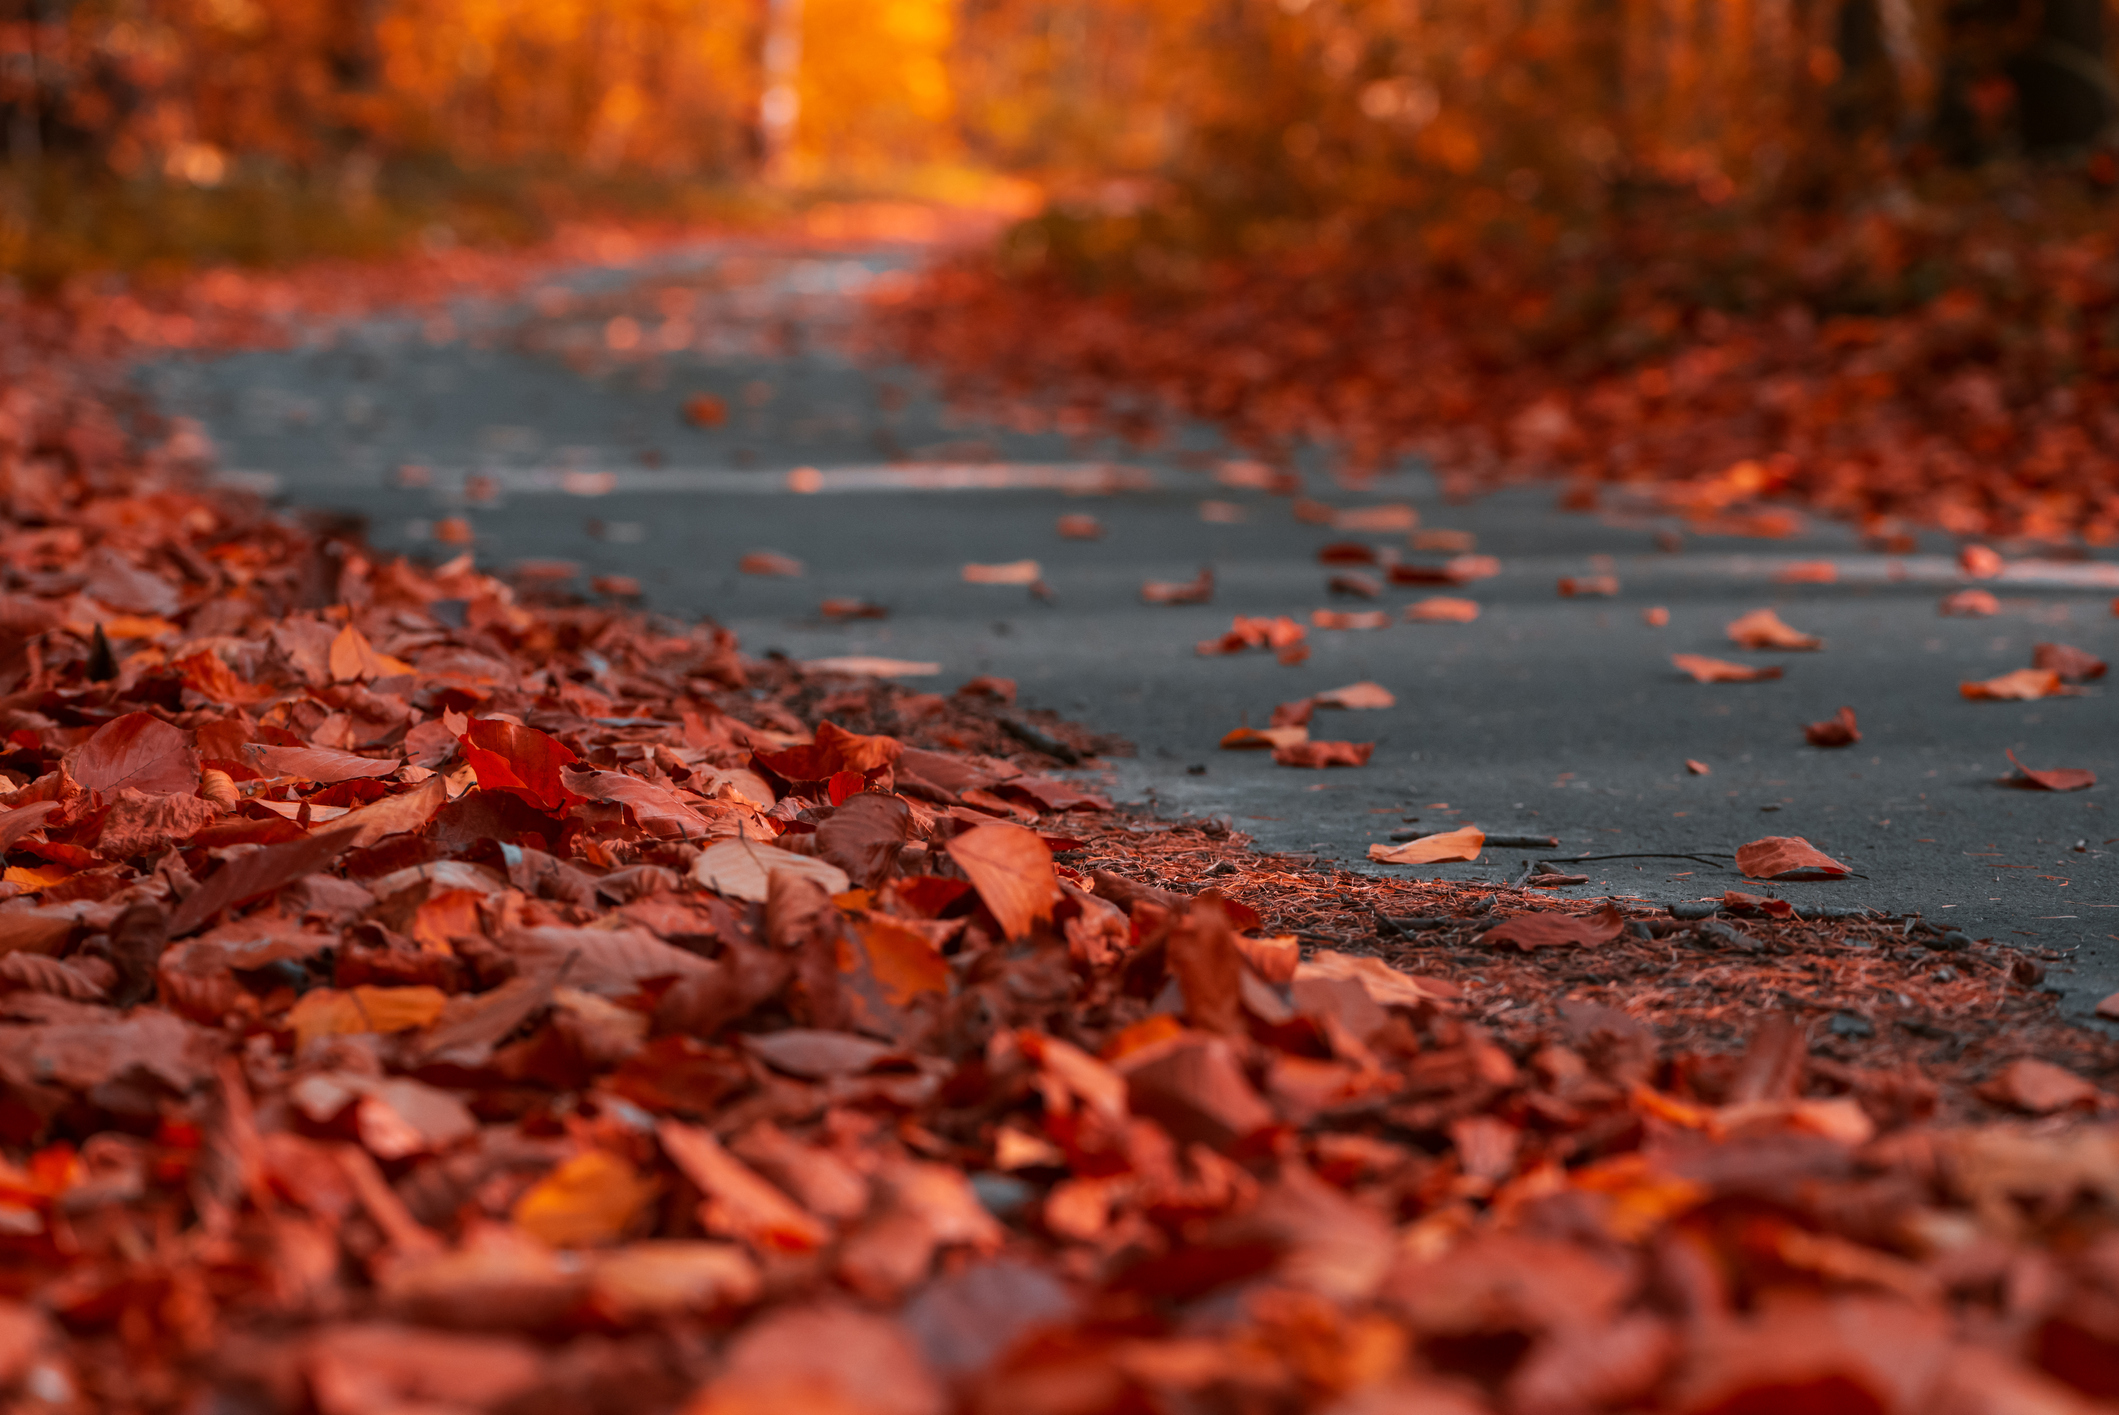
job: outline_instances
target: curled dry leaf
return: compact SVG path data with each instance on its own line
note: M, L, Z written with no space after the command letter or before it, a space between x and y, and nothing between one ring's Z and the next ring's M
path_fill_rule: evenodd
M1596 947L1617 937L1625 926L1625 919L1614 904L1608 902L1592 914L1577 916L1554 911L1518 915L1481 935L1480 942L1490 946L1512 945L1526 953L1540 947L1580 946Z
M783 871L815 882L831 895L845 891L852 884L844 871L825 860L798 854L769 844L743 839L724 839L704 849L689 868L692 882L728 897L763 904L769 896L771 876Z
M1704 776L1712 774L1712 767L1702 761L1687 758L1684 764L1689 775Z
M1356 598L1373 600L1381 597L1384 588L1373 576L1355 571L1345 571L1328 577L1327 584L1328 593Z
M1038 921L1049 920L1061 894L1050 850L1035 832L1016 825L997 823L975 827L948 841L947 852L968 877L1007 938L1024 938Z
M1212 600L1215 587L1215 579L1211 567L1203 567L1194 580L1182 582L1148 581L1142 585L1141 597L1144 603L1174 605L1206 604Z
M1745 876L1758 879L1840 878L1852 873L1851 868L1822 853L1802 837L1766 837L1741 846L1736 853L1737 866Z
M1314 627L1331 630L1374 630L1387 628L1393 620L1388 612L1380 610L1364 611L1338 611L1327 609L1318 609L1311 612L1310 621Z
M1728 637L1742 648L1755 649L1815 650L1822 646L1822 638L1799 631L1788 625L1772 609L1758 609L1745 614L1725 626Z
M1694 654L1675 654L1670 657L1673 665L1699 683L1749 682L1774 680L1783 676L1783 670L1779 665L1760 666L1756 667Z
M1379 684L1366 680L1312 695L1309 701L1318 706L1355 710L1387 709L1396 705L1395 695Z
M819 613L823 618L836 622L870 619L883 619L889 617L889 607L857 597L829 597L820 602Z
M2059 674L2049 669L2027 668L2017 670L1986 680L1961 682L1960 695L1969 700L2030 701L2058 695L2070 695L2073 691L2064 684Z
M1467 623L1475 621L1479 617L1480 607L1477 602L1466 599L1443 596L1432 596L1407 605L1403 615L1408 621L1439 623Z
M1220 748L1227 750L1279 749L1308 742L1308 730L1306 726L1292 725L1260 729L1245 727L1234 728L1221 739Z
M1342 741L1304 741L1285 745L1275 745L1272 758L1277 765L1296 767L1317 768L1340 766L1356 767L1366 765L1374 752L1374 744Z
M2034 644L2032 668L2049 671L2070 682L2086 682L2103 677L2107 670L2106 662L2092 654L2069 645L2056 643Z
M2034 770L2024 766L2015 756L2012 749L2004 753L2017 770L2015 775L2001 779L2002 784L2021 788L2052 791L2070 791L2084 789L2095 786L2097 779L2093 771L2085 769L2056 769Z
M1966 588L1946 596L1939 602L1938 612L1944 616L1965 617L1992 617L2000 612L2000 602L1990 591L1976 588Z
M1197 654L1207 656L1236 653L1252 648L1265 648L1282 652L1302 644L1307 632L1303 626L1285 615L1272 618L1235 616L1229 631L1218 639L1201 641L1197 646Z
M1859 742L1861 737L1852 707L1842 706L1832 718L1804 726L1805 738L1811 745L1828 748L1843 747Z
M964 583L989 585L1032 585L1043 579L1040 563L1032 558L1004 563L967 563L962 567L961 576Z
M1397 845L1370 844L1367 853L1370 860L1391 864L1418 864L1477 860L1485 843L1485 833L1475 826L1466 827L1427 836Z
M1990 579L1998 577L2005 568L2005 562L2000 554L1986 546L1978 544L1968 544L1961 549L1958 558L1959 569L1967 576L1976 579Z
M805 574L806 568L800 560L782 553L769 551L760 551L744 555L739 561L738 568L741 573L764 577L799 577Z
M1606 597L1618 595L1621 586L1616 576L1605 574L1583 576L1563 577L1557 581L1558 594L1563 597Z

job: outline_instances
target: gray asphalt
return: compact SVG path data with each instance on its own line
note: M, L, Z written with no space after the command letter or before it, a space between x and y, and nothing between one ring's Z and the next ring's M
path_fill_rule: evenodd
M376 320L322 331L294 351L177 358L143 366L140 380L167 411L200 420L233 478L299 504L363 514L378 546L441 557L436 526L463 517L484 565L551 559L640 580L652 607L721 620L755 653L777 648L801 660L858 653L939 664L938 689L983 672L1016 678L1026 705L1053 708L1138 745L1108 778L1119 795L1175 813L1224 816L1263 845L1379 873L1512 881L1533 858L1593 855L1573 896L1620 892L1667 903L1748 887L1724 857L1761 835L1799 835L1855 868L1856 878L1764 888L1801 904L1863 904L2050 951L2067 1010L2081 1014L2119 986L2119 909L2110 800L2119 754L2109 688L2030 703L1966 702L1957 684L2029 665L2033 643L2052 640L2119 657L2110 564L2041 562L2019 547L1991 619L1942 618L1937 601L1961 584L1943 536L1895 558L1872 554L1842 525L1775 542L1684 534L1682 550L1658 549L1656 534L1685 528L1648 513L1585 515L1556 511L1549 486L1449 505L1417 469L1392 474L1359 495L1335 489L1312 458L1306 494L1342 506L1410 502L1424 528L1468 532L1501 572L1463 588L1391 588L1377 604L1330 599L1316 550L1335 539L1404 547L1403 534L1348 534L1292 519L1288 499L1216 481L1217 439L1204 428L1152 453L949 414L919 370L847 354L853 296L919 252L795 253L721 244L685 250L636 267L570 271L516 303L466 301L449 319ZM1264 725L1274 704L1367 678L1398 695L1391 710L1318 713L1312 735L1376 743L1366 768L1300 771L1215 746L1239 722ZM1310 659L1285 667L1263 652L1201 658L1193 646L1246 616L1400 606L1438 592L1479 601L1474 624L1395 623L1381 631L1309 631ZM1365 848L1396 830L1461 825L1558 836L1559 850L1490 849L1477 863L1404 868L1369 864ZM1727 643L1722 627L1742 611L1766 606L1827 641L1820 653L1749 654ZM1671 668L1675 651L1785 665L1781 681L1700 686ZM2064 795L2003 788L2008 748L2030 766L2091 768L2100 785ZM1052 597L962 581L963 564L1037 559ZM1188 579L1208 564L1219 581L1210 606L1145 606L1143 579ZM1800 728L1845 704L1857 710L1864 740L1838 751L1807 746ZM918 490L906 468L981 467L956 478L1063 484ZM889 619L828 623L817 606L834 595L887 604ZM1841 569L1837 584L1776 584L1780 565L1829 557ZM739 574L739 558L766 549L800 559L798 579ZM1612 598L1561 598L1557 578L1604 572L1622 582ZM727 401L724 427L690 426L679 407L702 391ZM1058 516L1098 516L1102 540L1061 539ZM1241 507L1237 523L1203 520L1205 499ZM790 491L796 467L820 469L821 491ZM1097 482L1103 463L1123 464L1136 484Z

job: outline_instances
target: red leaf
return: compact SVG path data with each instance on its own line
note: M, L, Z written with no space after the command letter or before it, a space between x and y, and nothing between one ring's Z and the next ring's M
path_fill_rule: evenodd
M360 834L359 827L340 827L283 844L269 845L226 863L180 904L169 922L170 937L179 937L209 921L224 909L239 907L323 867L353 844Z
M85 742L67 754L66 762L69 773L83 787L109 796L126 787L152 794L193 791L199 780L198 758L184 731L148 713L134 711L103 725Z
M584 798L567 788L561 778L561 769L579 760L572 751L547 734L526 726L494 719L474 719L459 739L460 753L473 770L482 789L508 792L549 813L581 802Z
M1362 766L1368 762L1374 750L1374 744L1339 741L1308 741L1274 748L1273 759L1277 765L1318 768L1337 766Z
M756 761L790 782L825 781L838 772L870 773L895 764L903 748L894 737L856 734L825 720L817 725L814 742L777 752L757 753Z
M1805 878L1838 878L1851 874L1851 869L1817 850L1805 839L1798 837L1767 837L1739 847L1735 859L1743 875L1758 879Z
M2016 776L2003 778L2001 783L2025 789L2038 789L2050 791L2068 791L2084 789L2095 785L2097 780L2094 772L2084 769L2059 769L2031 770L2015 758L2012 749L2004 753L2019 772Z
M355 779L388 776L399 770L404 764L396 758L378 759L328 748L279 746L252 744L244 750L249 760L262 776L282 776L322 783L335 783Z
M1615 905L1608 903L1591 915L1577 916L1553 912L1519 915L1487 932L1480 941L1492 947L1511 943L1526 954L1539 947L1577 945L1594 948L1615 939L1625 926L1625 919Z
M1843 747L1861 741L1861 734L1857 728L1855 712L1850 707L1842 706L1832 719L1807 724L1804 729L1806 740L1812 745L1826 748Z

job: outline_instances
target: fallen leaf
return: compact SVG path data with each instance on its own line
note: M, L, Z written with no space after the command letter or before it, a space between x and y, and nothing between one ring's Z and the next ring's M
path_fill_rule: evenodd
M1796 584L1830 584L1838 581L1838 567L1835 562L1823 560L1789 562L1777 569L1772 578L1775 583Z
M801 666L809 671L821 673L838 673L852 676L884 678L937 676L942 671L941 664L929 661L915 661L863 655L831 657L804 661Z
M1317 558L1322 565L1365 565L1379 563L1379 557L1375 548L1363 542L1349 541L1331 542L1320 548Z
M1676 654L1671 656L1672 665L1701 683L1744 682L1773 680L1782 677L1783 669L1778 665L1755 667L1693 654Z
M552 812L581 802L583 798L565 786L561 771L578 760L574 753L556 739L536 729L498 719L480 718L470 720L459 738L459 752L476 777L482 790L510 793L542 811Z
M885 606L857 597L828 597L820 602L819 613L823 618L836 622L867 619L883 619L889 617L889 609Z
M1350 954L1326 948L1317 948L1310 958L1297 963L1293 977L1295 982L1348 980L1359 984L1377 1005L1416 1008L1425 1004L1456 1002L1463 992L1454 982L1407 973L1376 957Z
M1712 768L1706 763L1693 759L1686 759L1684 764L1690 775L1704 776L1712 774Z
M842 893L852 884L845 872L828 862L753 840L722 840L702 851L690 868L689 877L694 883L730 898L761 904L768 898L771 875L784 871L814 881L829 894Z
M739 559L738 568L740 573L764 577L800 577L806 573L806 568L800 560L782 553L769 551L747 553Z
M1194 580L1185 582L1148 581L1142 585L1141 596L1144 603L1176 605L1201 604L1211 602L1216 582L1211 568L1203 567Z
M1200 502L1197 509L1201 521L1210 524L1235 524L1245 521L1247 514L1244 507L1239 504L1221 500L1208 499Z
M1968 544L1961 549L1957 560L1960 570L1969 577L1977 579L1990 579L1999 576L2005 568L2005 562L1999 554L1987 546L1976 544Z
M1979 1088L1980 1095L1991 1102L2036 1115L2044 1115L2067 1109L2095 1109L2102 1094L2094 1083L2068 1069L2036 1058L2022 1057L2011 1062Z
M1233 729L1221 739L1220 746L1224 750L1277 749L1298 745L1308 741L1308 730L1306 726L1295 725L1262 729L1243 727Z
M1356 767L1366 765L1374 751L1374 744L1342 741L1303 741L1273 748L1273 760L1277 765L1312 768L1343 766Z
M1338 531L1360 533L1400 533L1412 531L1418 524L1418 513L1413 506L1403 503L1391 503L1367 507L1343 509L1334 512L1331 523Z
M1441 596L1432 596L1407 605L1403 616L1409 621L1463 623L1474 622L1480 615L1480 606L1471 600Z
M1043 579L1039 561L1026 559L1013 562L993 564L969 563L963 566L961 574L964 582L974 584L997 585L1031 585Z
M378 653L358 628L349 622L334 638L328 650L329 671L334 682L348 682L407 674L413 671L410 665L396 658Z
M1854 711L1850 707L1842 706L1833 718L1808 724L1804 728L1805 738L1811 745L1828 748L1849 746L1861 740Z
M265 777L286 777L327 784L349 780L390 776L402 768L404 762L396 757L380 759L327 748L248 744L244 750L249 764Z
M1620 592L1620 583L1615 576L1607 574L1560 578L1557 584L1558 592L1562 597L1615 596Z
M1475 826L1466 826L1457 829L1426 836L1397 845L1371 844L1366 851L1369 859L1388 864L1418 864L1477 860L1485 843L1485 833Z
M761 1292L762 1280L756 1264L735 1244L690 1240L662 1239L632 1242L597 1257L590 1271L590 1303L602 1318L627 1325L689 1317L712 1317L752 1304Z
M1670 621L1670 613L1666 606L1653 606L1642 610L1643 623L1650 627L1666 627Z
M1016 825L997 823L975 827L952 838L946 846L947 852L968 877L1009 940L1025 937L1036 922L1050 919L1061 892L1053 867L1052 853L1035 832Z
M1741 846L1736 853L1736 863L1745 876L1756 879L1807 878L1840 878L1852 873L1851 868L1826 856L1801 837L1766 837Z
M1337 611L1326 609L1319 609L1312 612L1310 622L1315 627L1332 630L1373 630L1387 628L1393 620L1388 612L1380 610L1366 611Z
M447 995L432 986L388 987L360 986L344 991L319 987L304 994L287 1014L283 1024L295 1032L297 1052L322 1036L362 1033L389 1033L427 1026L440 1017L448 1001Z
M1772 609L1758 609L1744 614L1726 626L1726 632L1732 642L1749 649L1775 649L1814 650L1820 648L1823 641L1819 637L1801 632L1784 623Z
M512 1207L511 1217L517 1226L546 1244L561 1248L601 1246L621 1238L658 1191L653 1181L642 1177L626 1159L601 1148L587 1150L561 1163L521 1194Z
M730 1154L708 1130L665 1119L655 1128L664 1152L704 1197L699 1209L700 1224L709 1232L734 1238L770 1253L808 1253L829 1239L829 1229L781 1191Z
M1625 919L1616 906L1608 902L1592 914L1577 916L1554 911L1517 915L1482 935L1479 942L1491 946L1512 944L1526 954L1540 947L1580 946L1595 947L1615 939L1625 929Z
M1310 701L1319 706L1356 710L1387 709L1396 705L1396 698L1389 690L1374 682L1365 680L1313 695Z
M1105 528L1096 516L1079 513L1060 515L1057 524L1058 535L1068 539L1093 540L1101 538Z
M724 425L728 419L728 409L726 401L717 395L706 393L698 393L687 399L682 406L682 414L686 421L699 428L716 428Z
M1329 577L1327 583L1328 593L1372 600L1380 598L1383 591L1382 584L1372 576L1357 571L1345 571Z
M2049 669L2025 668L1985 680L1959 683L1962 698L1973 700L2027 701L2058 695L2069 695L2072 691L2064 685L2059 674Z
M1946 616L1969 617L1988 617L2000 613L2000 602L1991 592L1976 588L1969 588L1949 594L1939 603L1938 612Z
M352 847L360 833L358 827L338 825L301 839L265 845L248 854L226 861L178 904L169 921L169 936L175 939L193 931L225 909L238 908L321 868Z
M2094 772L2086 769L2056 769L2034 770L2024 766L2014 755L2013 750L2008 750L2004 753L2017 770L2017 775L2002 778L2002 784L2025 788L2052 791L2068 791L2084 789L2095 785L2097 780Z
M2103 677L2107 670L2106 662L2087 652L2068 645L2056 643L2038 643L2033 648L2033 668L2053 672L2063 679L2072 682L2085 682Z
M86 741L66 754L67 773L84 789L112 796L125 787L151 794L194 791L199 781L198 759L185 731L145 712L131 712L113 719L97 729Z

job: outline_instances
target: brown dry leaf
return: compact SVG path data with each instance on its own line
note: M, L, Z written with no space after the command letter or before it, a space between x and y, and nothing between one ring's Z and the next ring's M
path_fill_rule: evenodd
M1309 768L1366 766L1373 753L1375 744L1340 741L1303 741L1273 748L1273 760L1277 765Z
M698 1217L706 1231L733 1237L767 1253L806 1253L819 1247L830 1238L827 1226L795 1204L787 1195L727 1152L709 1131L672 1120L662 1120L655 1131L667 1156L704 1196Z
M1589 576L1563 577L1557 581L1558 594L1563 597L1606 597L1618 595L1621 584L1614 575L1598 574Z
M1420 864L1477 860L1484 845L1485 835L1476 825L1427 836L1397 845L1371 844L1367 852L1369 859L1387 864Z
M1143 602L1151 604L1180 605L1203 604L1210 602L1214 594L1215 580L1211 567L1203 567L1194 580L1183 582L1147 581L1142 585L1141 595Z
M404 763L396 757L381 759L328 748L249 744L244 750L249 764L265 777L283 777L324 784L394 775Z
M1173 924L1167 942L1168 967L1182 990L1185 1018L1195 1027L1229 1036L1245 1035L1242 1000L1242 956L1237 947L1235 931L1218 893L1210 890L1199 897Z
M329 672L334 682L346 682L395 676L413 672L411 666L396 658L378 653L357 627L349 623L333 638L328 651Z
M1698 760L1687 758L1684 763L1688 774L1699 776L1712 775L1712 768L1707 764Z
M1983 589L1969 588L1949 594L1939 603L1938 612L1946 616L1969 617L1989 617L2000 613L2000 603L1992 593Z
M1807 724L1804 729L1805 738L1811 745L1828 748L1849 746L1862 740L1852 707L1842 706L1832 719Z
M2069 695L2074 691L2066 687L2058 673L2045 669L2028 668L2016 670L1987 680L1959 683L1962 698L1973 700L2028 701L2059 695Z
M1958 558L1959 567L1964 574L1974 579L1989 579L1998 577L2005 568L2005 562L1999 554L1987 546L1976 544L1968 544L1961 549Z
M1010 940L1026 937L1035 923L1050 919L1061 894L1050 849L1035 832L1013 824L997 823L974 827L949 841L946 850L972 883Z
M739 559L738 568L740 573L764 577L800 577L806 573L806 568L800 560L782 553L771 551L759 551L746 554Z
M1480 607L1477 602L1466 599L1442 596L1432 596L1407 605L1403 615L1408 621L1439 623L1467 623L1475 621L1479 617Z
M1380 598L1383 591L1382 584L1371 575L1354 571L1345 571L1328 577L1327 584L1328 593L1372 600Z
M1065 539L1092 540L1101 538L1105 528L1096 516L1082 513L1069 513L1059 517L1057 523L1057 533Z
M2070 1070L2036 1058L2024 1057L2011 1062L1980 1088L1980 1096L1992 1102L2032 1114L2043 1115L2070 1109L2095 1109L2103 1095L2095 1084Z
M625 1325L687 1317L714 1317L751 1304L758 1298L763 1283L756 1264L735 1244L691 1240L662 1239L632 1242L597 1257L590 1271L590 1303L603 1318Z
M1783 622L1773 609L1762 608L1747 613L1726 625L1726 633L1732 642L1749 649L1815 650L1823 646L1821 638L1797 630Z
M158 853L169 845L190 839L196 832L220 816L216 806L192 794L147 794L128 787L120 789L95 839L94 849L107 859L122 860Z
M1693 654L1675 654L1670 657L1673 665L1699 683L1748 682L1778 679L1783 675L1783 669L1777 665L1755 667Z
M2103 677L2107 670L2106 662L2092 654L2069 645L2056 643L2040 643L2033 646L2033 668L2050 671L2070 682L2085 682Z
M1259 729L1247 727L1233 729L1220 740L1220 748L1227 750L1278 749L1299 745L1308 741L1308 730L1306 726L1294 725Z
M1557 947L1573 945L1596 947L1615 939L1625 928L1625 918L1614 904L1608 902L1592 914L1579 916L1550 912L1517 915L1485 933L1479 941L1492 947L1510 944L1526 953L1540 947Z
M2097 780L2094 772L2084 769L2057 769L2033 770L2023 765L2014 755L2013 750L2006 750L2005 754L2017 771L2016 775L2002 779L2003 784L2026 788L2053 791L2068 791L2084 789L2095 785Z
M851 881L843 870L824 860L796 854L776 846L740 839L722 840L702 851L691 867L689 877L694 883L730 898L761 904L767 898L772 874L784 872L815 881L830 895L849 889Z
M1319 693L1309 700L1319 706L1356 710L1388 709L1396 705L1395 695L1379 684L1366 680Z
M625 1234L658 1191L654 1182L640 1175L625 1158L604 1149L589 1149L565 1161L523 1192L514 1204L510 1215L518 1227L552 1247L592 1247L614 1242Z
M381 987L363 985L344 991L321 987L305 993L285 1016L284 1025L294 1030L297 1052L318 1037L368 1032L389 1033L427 1026L441 1016L450 998L439 989L431 986Z
M186 732L144 711L118 716L97 729L86 741L66 754L65 765L71 779L87 790L113 796L125 787L152 794L194 791L199 779L198 759Z
M1462 998L1462 990L1451 982L1407 973L1377 958L1318 947L1310 958L1297 963L1293 976L1295 981L1350 981L1358 983L1379 1006L1419 1007L1424 1004L1452 1003Z
M965 583L988 585L1033 585L1042 579L1041 565L1031 558L1012 562L992 564L968 563L963 566L961 576Z
M826 1302L782 1308L750 1324L729 1346L725 1360L711 1382L684 1411L684 1415L907 1415L943 1415L951 1404L904 1327L888 1317Z
M1840 878L1852 873L1851 868L1822 853L1801 837L1766 837L1741 846L1736 853L1736 863L1743 874L1753 879L1810 878Z
M1666 606L1653 606L1642 610L1642 620L1648 627L1666 627L1670 621L1670 613Z

